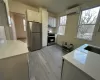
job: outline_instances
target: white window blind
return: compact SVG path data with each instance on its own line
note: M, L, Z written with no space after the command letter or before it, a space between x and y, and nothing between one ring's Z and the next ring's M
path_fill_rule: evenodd
M100 8L100 7L95 7L97 8L94 8L82 11L82 12L79 22L79 26L77 36L77 38L82 39L88 40L92 40L92 38L94 30L98 16Z
M65 30L67 18L67 16L61 16L59 21L59 25L58 34L60 35L64 35L65 34Z

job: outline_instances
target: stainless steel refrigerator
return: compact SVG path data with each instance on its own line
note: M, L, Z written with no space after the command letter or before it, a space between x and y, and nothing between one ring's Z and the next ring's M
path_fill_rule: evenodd
M29 21L27 23L27 37L28 41L27 39L28 43L28 47L29 51L33 51L38 50L42 48L42 24L37 22Z

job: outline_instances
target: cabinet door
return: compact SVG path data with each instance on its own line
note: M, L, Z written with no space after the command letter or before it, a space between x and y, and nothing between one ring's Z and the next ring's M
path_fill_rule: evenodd
M38 12L31 10L27 10L27 19L28 21L32 21L41 23L41 14Z
M49 23L49 25L52 27L56 27L56 18L52 17L49 17L49 21L48 19Z
M67 61L64 61L63 69L62 74L62 80L95 80L93 79L86 74L84 73L73 65Z
M29 80L29 76L28 65L28 56L27 58L28 54L23 54L21 55L20 55L8 58L5 59L1 59L0 62L0 80Z

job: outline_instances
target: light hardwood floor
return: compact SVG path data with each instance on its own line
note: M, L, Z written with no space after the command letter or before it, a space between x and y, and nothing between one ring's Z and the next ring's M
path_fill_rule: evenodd
M66 53L62 51L61 47L60 47L56 45L51 45L53 46L49 46L37 51L29 53L29 72L30 80L60 80L61 73L62 61L62 56Z

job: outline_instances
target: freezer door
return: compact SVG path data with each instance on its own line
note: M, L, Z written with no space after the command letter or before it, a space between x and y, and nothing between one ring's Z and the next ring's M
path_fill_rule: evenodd
M42 48L42 37L41 33L32 33L32 39L31 43L32 41L31 47L31 51L33 51L38 50Z
M32 32L42 32L42 24L37 22L33 22L32 25Z

